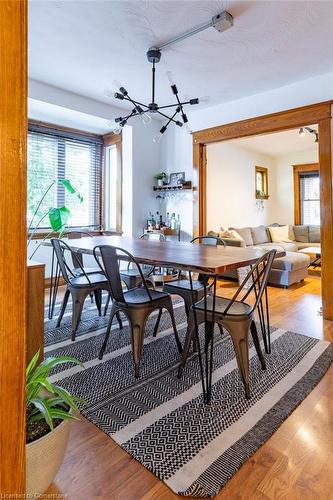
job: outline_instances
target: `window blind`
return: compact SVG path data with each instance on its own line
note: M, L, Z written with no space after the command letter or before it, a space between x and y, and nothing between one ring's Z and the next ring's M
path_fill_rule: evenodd
M300 187L301 224L307 224L320 225L320 210L319 173L315 172L305 172L300 175Z
M77 197L69 192L61 185L56 185L51 188L40 207L34 225L47 212L50 207L59 207L65 205L70 209L69 226L74 228L85 227L98 228L101 223L101 161L102 141L98 138L82 136L59 130L29 126L28 143L28 225L41 198L53 180L68 178L84 198L81 204ZM43 229L50 229L48 218L46 215L39 227Z

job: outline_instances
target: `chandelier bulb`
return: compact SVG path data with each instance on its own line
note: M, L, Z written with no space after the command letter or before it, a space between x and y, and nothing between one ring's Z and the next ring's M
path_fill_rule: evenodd
M154 136L153 138L153 142L156 144L157 144L161 141L162 135L163 134L159 132L159 133Z
M142 120L142 121L144 125L148 125L152 120L151 116L147 113L143 113Z
M112 82L112 85L114 89L114 91L119 91L119 90L122 86L121 82L118 80L114 79Z
M167 77L171 86L175 83L174 82L173 76L171 71L167 71L166 74Z
M299 130L299 134L302 138L303 137L305 136L305 132L303 128L300 128Z

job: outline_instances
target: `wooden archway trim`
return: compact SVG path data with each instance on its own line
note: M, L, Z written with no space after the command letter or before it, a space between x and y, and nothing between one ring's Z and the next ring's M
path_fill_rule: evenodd
M193 140L193 167L197 178L198 192L194 202L193 227L194 236L206 233L206 161L205 148L206 144L262 134L266 134L318 123L320 178L321 216L322 279L323 315L325 319L333 320L333 202L332 179L331 134L331 108L333 101L327 101L315 104L227 124L198 131L192 134Z

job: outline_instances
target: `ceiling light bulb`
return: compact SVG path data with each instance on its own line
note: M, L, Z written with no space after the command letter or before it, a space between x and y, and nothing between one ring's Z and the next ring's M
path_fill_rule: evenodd
M152 120L151 116L147 113L143 113L142 120L142 121L144 125L148 125Z
M172 84L173 86L174 82L173 76L171 71L167 71L166 74L167 77L171 86Z
M109 88L105 88L104 91L105 96L110 97L110 98L114 97L114 92L113 90Z
M162 135L160 132L153 137L153 141L156 145L157 144L161 141Z
M112 131L114 134L119 135L121 133L122 129L123 128L119 126L119 127L114 128Z
M186 122L183 127L184 127L184 129L187 133L191 134L192 132L192 130L191 130L188 122Z
M119 90L122 86L121 82L118 80L114 79L112 82L112 87L113 85L114 90L119 91Z
M302 138L303 137L305 136L305 132L303 128L300 128L299 130L299 134Z

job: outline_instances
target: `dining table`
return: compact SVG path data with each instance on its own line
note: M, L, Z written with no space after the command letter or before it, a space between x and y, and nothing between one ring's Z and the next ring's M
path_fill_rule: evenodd
M163 241L113 235L115 236L103 236L83 237L65 240L71 251L83 254L92 255L95 247L103 245L110 245L127 251L141 264L170 267L189 272L189 277L192 291L193 293L192 273L210 274L211 284L204 293L211 293L215 298L217 277L224 272L254 265L268 250L261 248L234 247L220 245L194 244L189 242ZM211 399L211 377L213 354L214 316L215 310L213 305L212 319L204 328L204 341L200 343L199 332L196 327L196 336L204 402L209 404ZM265 299L267 325L260 318L261 328L269 328L269 319L268 298L266 292ZM126 255L122 254L119 258L126 260ZM279 252L277 256L283 256L284 252ZM195 312L194 299L192 306ZM200 346L203 342L203 352ZM46 246L51 244L45 241Z

